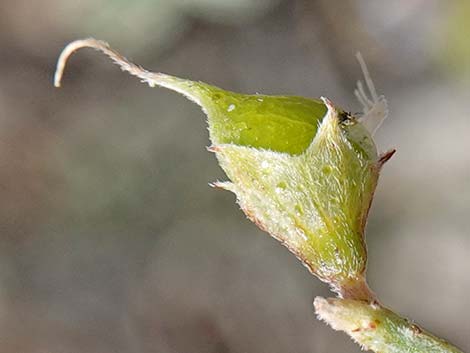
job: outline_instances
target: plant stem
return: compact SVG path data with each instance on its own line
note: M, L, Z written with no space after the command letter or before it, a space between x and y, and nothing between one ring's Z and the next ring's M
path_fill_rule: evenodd
M314 302L315 310L319 318L329 324L333 329L345 332L364 349L382 353L463 353L462 351L445 341L425 331L415 324L377 303L371 303L355 300L317 297Z

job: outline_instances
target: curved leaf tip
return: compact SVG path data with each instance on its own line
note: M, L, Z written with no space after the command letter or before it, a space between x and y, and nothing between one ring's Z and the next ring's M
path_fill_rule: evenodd
M92 48L102 52L110 58L124 70L139 78L151 87L160 86L179 92L202 107L208 118L210 136L213 144L229 143L295 154L303 152L309 145L316 133L317 128L326 111L325 105L319 100L290 96L245 95L227 91L204 83L178 78L167 74L151 72L131 62L110 47L106 42L90 38L72 42L65 47L58 60L57 67L54 77L54 85L59 88L67 61L74 52L82 48Z

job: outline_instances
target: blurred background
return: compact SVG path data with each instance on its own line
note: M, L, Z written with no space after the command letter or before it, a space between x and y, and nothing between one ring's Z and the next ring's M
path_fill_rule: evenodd
M311 302L316 295L331 296L326 286L311 276L288 251L245 219L230 193L211 189L207 183L224 177L213 156L204 149L209 144L204 115L199 108L177 94L159 88L151 89L125 74L98 53L85 49L71 59L60 91L51 86L56 58L66 43L77 38L92 36L106 40L122 53L147 68L213 84L238 92L328 97L349 111L361 111L351 92L361 74L354 53L362 51L379 91L388 97L391 115L376 135L380 150L396 147L398 152L383 170L367 228L370 284L385 304L469 352L470 230L470 4L469 0L225 0L41 0L1 0L0 13L0 353L86 352L179 353L285 353L360 352L345 334L335 332L316 320Z

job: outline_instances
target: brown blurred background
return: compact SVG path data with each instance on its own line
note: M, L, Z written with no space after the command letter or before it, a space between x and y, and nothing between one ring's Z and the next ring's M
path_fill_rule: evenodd
M287 94L329 98L352 112L361 110L351 91L361 74L353 54L359 50L366 59L379 91L388 97L391 114L376 136L381 150L396 147L398 152L383 171L367 229L370 283L384 303L470 352L470 151L470 2L466 0L255 0L41 0L0 1L0 353L93 353L116 352L149 353L285 353L360 352L359 348L342 333L335 332L316 320L311 306L315 295L330 296L327 287L311 276L289 252L245 219L231 194L211 189L207 183L224 177L212 154L204 149L209 142L203 114L198 107L174 93L159 88L151 89L111 65L103 56L86 49L72 58L60 91L51 84L56 57L65 44L74 39L91 36L109 41L115 48L145 67L247 93Z

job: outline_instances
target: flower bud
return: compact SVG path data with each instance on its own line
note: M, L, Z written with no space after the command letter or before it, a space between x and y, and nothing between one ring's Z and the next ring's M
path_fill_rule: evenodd
M213 183L218 187L232 191L245 214L262 229L278 240L297 256L308 269L322 280L330 284L341 296L359 299L370 299L372 295L364 281L364 274L367 258L364 236L364 228L381 166L394 152L379 157L370 132L375 130L386 113L385 99L377 96L365 69L367 83L372 95L372 101L366 96L360 83L356 94L364 106L366 114L362 121L337 108L327 99L317 100L299 97L283 96L248 95L234 93L203 83L186 80L160 73L150 72L128 61L103 42L88 39L71 43L64 50L59 60L54 84L59 86L66 60L76 50L83 47L92 47L105 53L123 69L138 77L151 86L162 86L181 93L202 107L207 116L212 145L209 149L214 152L230 181Z

